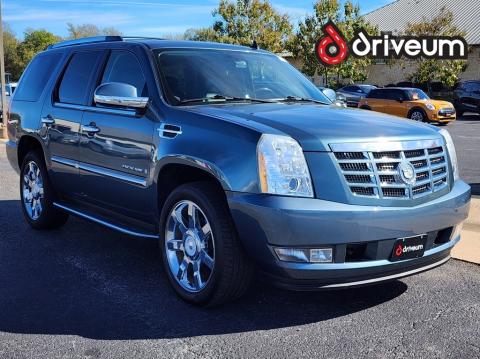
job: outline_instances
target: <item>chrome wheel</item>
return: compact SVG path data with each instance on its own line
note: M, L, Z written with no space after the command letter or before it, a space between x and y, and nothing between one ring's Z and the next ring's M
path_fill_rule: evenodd
M188 200L184 200L177 203L173 208L167 218L165 230L165 250L169 268L172 275L180 286L189 292L198 292L205 288L211 278L214 269L215 259L214 237L208 220L205 214L194 202Z
M411 119L417 121L423 122L424 118L423 114L419 111L414 111L411 115Z
M32 220L37 220L41 215L43 211L44 193L44 184L40 170L36 163L31 160L25 167L23 175L22 187L23 197L23 204L28 215Z

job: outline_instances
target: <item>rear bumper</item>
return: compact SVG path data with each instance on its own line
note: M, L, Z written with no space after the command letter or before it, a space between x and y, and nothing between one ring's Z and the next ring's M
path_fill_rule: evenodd
M244 247L263 272L274 281L286 287L297 289L327 288L367 284L373 282L398 278L432 268L445 262L450 255L450 251L460 238L450 238L453 228L465 220L468 215L470 200L470 187L462 181L457 181L449 193L430 202L414 207L387 207L351 205L314 199L293 198L248 194L228 193L228 199L230 208ZM333 247L334 263L299 263L279 261L272 248L280 246L308 248ZM395 262L389 262L395 239L417 235L428 232L429 239L424 256L420 258ZM346 258L346 247L353 243L366 245L367 258L355 262ZM437 243L437 237L448 232L446 240Z

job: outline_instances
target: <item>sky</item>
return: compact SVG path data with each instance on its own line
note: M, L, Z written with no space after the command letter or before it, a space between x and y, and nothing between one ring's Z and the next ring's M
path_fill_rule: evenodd
M115 27L125 35L134 36L160 36L168 34L179 34L190 28L195 28L209 26L213 23L212 11L218 4L218 0L205 0L201 1L189 0L1 0L3 20L11 27L18 37L22 38L26 28L42 28L61 36L67 36L67 28L66 23L70 22L75 24L92 23L102 28L107 27ZM270 0L271 4L282 13L287 13L295 24L302 19L306 13L311 13L314 0ZM358 0L362 13L371 11L392 1L390 0Z

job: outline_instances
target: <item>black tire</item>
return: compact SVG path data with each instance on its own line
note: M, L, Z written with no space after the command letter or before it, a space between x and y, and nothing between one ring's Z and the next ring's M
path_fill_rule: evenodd
M30 151L25 157L21 166L20 179L20 194L22 211L26 220L33 229L40 230L45 230L58 228L65 224L68 219L68 214L54 207L53 204L55 198L55 194L50 182L43 157L37 151ZM26 174L28 174L30 163L33 163L38 169L43 185L43 197L38 199L41 205L42 209L39 215L35 218L28 212L23 189Z
M361 109L366 110L370 110L372 109L368 106L364 105L359 108Z
M413 120L420 122L428 122L428 117L424 110L420 109L415 109L411 111L408 117ZM417 116L419 117L416 117Z
M236 229L223 193L213 183L205 182L195 182L179 186L173 191L167 199L163 207L160 218L160 247L165 271L172 286L178 295L184 300L190 303L211 307L217 306L240 297L248 290L254 268L246 255L239 241ZM199 207L210 223L211 230L213 237L215 252L215 263L209 279L203 289L197 292L188 291L178 283L169 265L165 242L165 229L172 210L182 201L190 201Z

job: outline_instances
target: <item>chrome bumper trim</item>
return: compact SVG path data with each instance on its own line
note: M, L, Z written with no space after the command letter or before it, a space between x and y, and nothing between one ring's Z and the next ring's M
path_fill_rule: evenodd
M432 269L445 263L451 258L451 255L437 262L412 270L404 272L378 278L370 279L359 281L345 283L333 284L318 287L321 288L338 288L358 286L363 285L375 283L390 280L397 279L408 276L428 270Z

